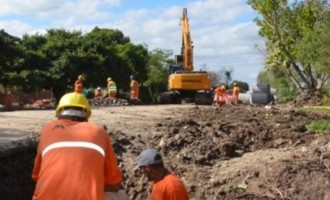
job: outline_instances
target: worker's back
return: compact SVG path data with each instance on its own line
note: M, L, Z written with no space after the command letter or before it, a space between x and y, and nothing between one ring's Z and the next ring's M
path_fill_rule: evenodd
M68 200L77 199L84 199L88 200L93 199L104 199L104 183L110 180L116 182L120 182L120 177L107 177L105 181L105 171L104 167L112 161L108 152L110 151L109 138L105 130L101 127L89 122L77 122L64 119L59 119L45 125L42 131L38 148L38 152L42 158L38 157L36 159L35 166L33 172L33 179L37 180L36 188L33 199L45 199L49 200L54 199ZM112 165L117 166L116 162ZM116 170L115 166L112 170Z

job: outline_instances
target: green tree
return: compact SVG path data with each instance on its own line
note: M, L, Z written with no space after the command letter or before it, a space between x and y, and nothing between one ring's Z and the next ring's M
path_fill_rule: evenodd
M67 31L63 29L49 29L46 34L42 35L38 34L31 35L25 34L22 39L13 37L3 31L0 34L1 55L0 56L0 70L1 68L0 80L3 85L11 84L17 86L23 91L27 92L45 89L53 89L55 98L58 99L66 92L73 90L74 82L79 74L85 75L86 78L85 85L88 89L98 86L106 85L106 81L109 76L113 78L117 84L118 89L125 92L129 90L130 81L129 76L134 74L142 86L142 90L141 95L144 96L145 81L149 80L148 84L157 80L148 79L149 75L156 76L157 73L164 74L161 68L157 65L152 69L150 68L148 47L144 44L131 44L129 37L125 36L120 30L102 29L95 27L92 31L83 35L80 31Z
M144 84L148 89L148 91L153 103L157 103L160 93L166 90L167 90L168 76L168 72L169 74L167 67L170 63L174 63L174 60L171 58L173 54L172 50L168 50L162 49L157 48L149 52L148 71L148 78L144 83Z
M276 80L277 90L277 102L282 103L284 103L293 100L298 93L298 90L295 88L290 86L290 82L287 81L289 80L282 78L280 78Z
M98 62L90 65L96 73L89 73L89 79L92 80L91 85L94 86L99 86L106 85L106 81L109 76L117 83L117 88L122 88L127 85L128 75L125 85L121 80L123 74L130 74L129 69L126 62L119 55L119 46L131 43L129 37L125 36L121 31L117 30L102 28L95 27L92 31L86 34L83 38L82 50L80 51L84 54L97 58Z
M22 52L24 52L20 64L15 69L16 73L11 77L17 86L18 85L21 90L26 92L35 91L36 89L47 88L47 82L50 83L50 78L51 74L47 71L49 71L48 67L50 64L49 60L43 51L43 47L47 41L45 37L37 34L32 36L24 35L22 41L18 45Z
M21 64L16 69L17 73L15 78L20 84L24 86L23 91L34 90L44 88L52 88L57 99L68 91L72 91L74 82L79 74L86 75L85 88L89 89L98 86L105 86L107 77L111 76L116 81L118 88L129 89L129 75L134 74L141 75L141 79L147 76L147 69L148 49L143 45L137 45L131 44L128 37L118 30L106 29L101 29L97 27L90 32L82 35L80 31L68 31L61 29L49 29L45 35L25 35L19 45L24 54Z
M123 63L122 68L119 69L120 71L122 82L126 84L123 86L124 90L128 90L129 89L130 75L134 75L141 85L143 85L143 82L147 79L148 75L148 50L146 46L144 45L136 45L129 43L122 45L117 45L116 47L117 51L116 51L121 63Z
M288 86L297 88L301 94L305 91L303 86L307 85L307 90L311 92L317 89L317 83L320 78L321 67L317 66L316 61L319 53L313 51L319 43L316 36L318 32L323 30L328 20L329 10L329 6L327 0L316 0L296 1L289 5L287 0L248 0L248 4L259 13L260 17L256 18L255 21L260 28L259 34L267 39L266 45L267 51L267 69L273 73L275 78L283 78L287 81L293 83Z
M321 89L322 87L324 91L330 95L329 91L330 89L329 76L325 76L324 74L328 75L329 74L330 74L330 35L329 36L330 28L330 19L327 28L322 31L319 36L319 40L322 41L317 48L319 55L317 59L317 66L321 67L320 68L320 79L322 79L321 84L324 83L325 83L323 88L322 86L324 85L320 85Z
M42 52L45 56L47 60L46 66L39 66L46 69L48 77L47 87L52 88L54 92L54 96L58 99L68 90L72 90L74 82L79 74L84 74L83 68L86 66L86 62L82 59L77 50L81 45L81 31L67 31L63 29L49 29L44 36L46 40L44 44L41 48ZM89 62L93 62L90 59Z
M15 72L15 67L20 64L19 63L21 57L22 52L19 49L17 45L20 41L20 39L16 37L12 36L1 29L0 32L0 72L1 70L0 77L0 83L6 87L7 86L13 83L12 79L11 78Z

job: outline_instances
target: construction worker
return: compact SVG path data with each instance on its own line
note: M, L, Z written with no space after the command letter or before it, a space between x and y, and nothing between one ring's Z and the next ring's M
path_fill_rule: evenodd
M112 79L110 76L107 80L108 96L108 97L112 98L116 98L117 93L117 89L116 84Z
M233 103L234 105L238 105L238 100L240 89L237 83L235 82L232 84L234 85L233 90L232 97Z
M64 95L60 100L56 110L56 117L58 118L44 126L41 132L32 174L32 179L36 181L35 189L32 200L60 200L84 199L89 200L104 200L106 192L118 192L122 181L122 174L117 164L117 160L109 136L104 128L88 121L91 114L91 108L85 96L76 92L72 92Z
M102 89L101 87L97 87L96 91L95 92L95 98L99 98L103 96Z
M78 93L82 93L83 89L83 85L84 77L81 75L79 75L77 80L75 82L75 87L74 91Z
M218 87L214 90L214 105L219 106L221 106L225 104L226 102L226 97L225 99L226 93L226 86L223 85Z
M148 148L141 152L138 158L138 163L134 170L140 169L143 174L148 178L148 181L152 181L152 185L150 199L153 200L188 200L189 198L187 191L185 186L178 176L170 172L165 168L164 163L162 157L159 152L155 149Z
M131 90L130 91L130 99L134 99L135 100L139 99L139 84L135 79L133 75L131 75L130 78L131 81L130 86Z

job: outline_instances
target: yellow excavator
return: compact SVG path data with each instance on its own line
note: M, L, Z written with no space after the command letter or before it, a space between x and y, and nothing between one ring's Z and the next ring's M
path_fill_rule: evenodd
M212 104L212 89L211 78L209 74L205 71L194 71L193 62L193 47L189 27L189 21L187 15L187 10L185 7L183 10L183 15L180 21L182 28L182 40L181 55L175 55L175 64L169 65L168 91L161 94L160 99L160 103L181 103L183 100L187 102L193 102L196 104Z

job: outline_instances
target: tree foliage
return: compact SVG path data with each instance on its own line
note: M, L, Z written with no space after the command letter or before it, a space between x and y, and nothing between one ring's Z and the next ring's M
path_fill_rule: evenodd
M324 65L325 63L317 62L321 56L318 47L323 41L319 36L326 29L329 19L329 6L327 0L317 0L295 1L290 5L287 0L248 0L248 4L259 13L259 17L254 20L260 28L259 34L267 39L266 45L267 51L267 64L266 69L270 71L275 78L280 78L284 79L288 82L293 83L287 85L297 88L301 93L305 91L303 87L307 85L307 91L311 92L319 89L323 84L328 82L329 73L324 73L324 69L329 67Z
M174 63L174 59L172 58L171 58L173 54L172 50L167 50L158 48L149 52L148 73L148 78L145 82L144 85L147 87L153 103L157 103L160 93L166 90L167 90L168 76L169 74L168 69L168 65Z
M0 31L0 43L1 47L0 66L2 73L0 77L1 84L14 86L19 89L26 92L34 91L42 89L52 89L56 98L61 97L64 93L73 89L74 82L79 74L83 74L86 78L85 83L86 87L106 86L106 81L108 77L112 77L116 82L119 89L125 91L129 90L129 76L134 73L141 82L148 77L148 50L146 46L140 44L136 45L131 43L129 37L125 36L120 30L102 29L95 27L90 33L83 34L79 31L69 31L62 29L49 29L46 34L42 35L38 34L30 35L25 34L21 39L11 36L4 31Z
M0 75L0 79L1 83L5 86L9 85L11 82L11 78L15 72L15 67L19 64L21 53L19 49L18 50L17 45L20 41L20 39L16 37L10 35L3 30L0 30L0 71L1 71Z

